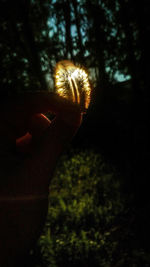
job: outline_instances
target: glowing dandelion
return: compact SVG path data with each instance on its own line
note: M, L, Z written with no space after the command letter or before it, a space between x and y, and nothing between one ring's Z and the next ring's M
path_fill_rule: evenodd
M56 64L55 73L55 82L56 92L61 96L70 100L75 103L79 104L83 110L88 108L90 101L91 89L89 81L87 72L82 68L74 65L71 61L67 60L63 60L65 61L61 61Z

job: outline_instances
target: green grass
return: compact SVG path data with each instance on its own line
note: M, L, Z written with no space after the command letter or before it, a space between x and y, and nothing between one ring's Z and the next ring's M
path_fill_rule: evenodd
M149 266L150 261L149 257L142 249L135 247L136 239L132 230L132 222L134 218L131 207L128 206L129 201L123 194L121 189L122 179L119 173L98 154L90 150L84 151L73 151L68 154L62 156L57 166L53 180L50 189L49 207L47 219L44 231L38 243L37 249L39 260L37 267L49 267L76 266L91 267L96 266L100 267L121 266Z

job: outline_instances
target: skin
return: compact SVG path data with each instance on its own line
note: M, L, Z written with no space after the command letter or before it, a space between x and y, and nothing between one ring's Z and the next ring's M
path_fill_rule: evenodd
M13 98L4 100L0 106L1 115L0 134L0 225L0 266L6 267L21 266L25 260L26 255L32 247L40 234L44 224L47 212L49 186L56 163L59 156L65 147L75 134L81 123L82 119L80 107L52 93L41 92L39 93L29 93ZM55 114L55 117L51 122L44 114L48 112Z

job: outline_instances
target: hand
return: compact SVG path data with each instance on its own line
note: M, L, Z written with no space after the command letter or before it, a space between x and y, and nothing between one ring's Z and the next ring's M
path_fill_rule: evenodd
M14 98L2 102L0 107L1 111L0 138L0 228L0 266L15 267L23 261L23 257L30 249L40 234L46 217L48 199L49 185L57 159L64 147L74 135L81 123L81 113L79 107L52 93L40 92L42 93L29 93L13 99ZM56 116L52 122L41 113L53 112Z

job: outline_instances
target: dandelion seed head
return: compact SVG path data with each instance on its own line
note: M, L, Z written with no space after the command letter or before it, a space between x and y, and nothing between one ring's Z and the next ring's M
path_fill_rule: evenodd
M68 99L73 102L79 104L83 109L87 109L89 105L91 96L91 88L88 76L88 73L82 67L76 66L70 61L68 60L64 60L62 61L61 61L56 64L55 73L54 78L55 76L55 84L56 92L61 96Z

